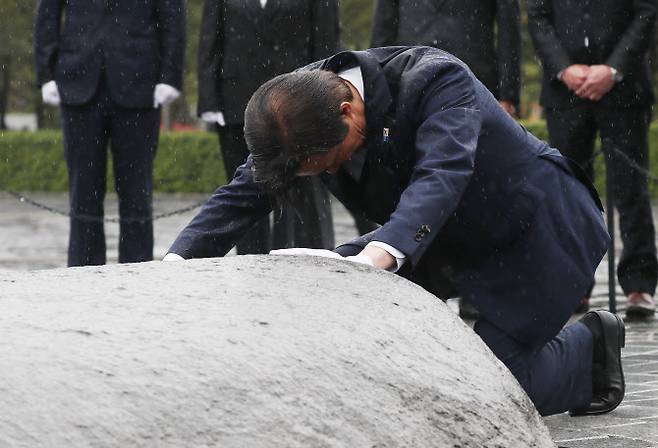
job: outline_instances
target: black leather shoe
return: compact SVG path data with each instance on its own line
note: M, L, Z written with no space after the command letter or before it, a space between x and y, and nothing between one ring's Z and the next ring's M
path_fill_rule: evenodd
M623 320L618 316L607 311L599 310L588 312L580 321L590 329L593 335L593 354L592 375L593 391L591 403L585 408L570 410L570 415L594 415L610 412L620 404L625 394L625 386L621 358L621 349L625 344L625 330Z
M654 317L656 306L652 296L648 293L638 292L633 292L628 295L628 304L626 310L626 317L632 319L638 318L642 319Z

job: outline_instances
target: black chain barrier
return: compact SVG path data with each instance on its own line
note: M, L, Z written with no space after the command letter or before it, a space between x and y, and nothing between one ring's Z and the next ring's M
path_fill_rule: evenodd
M52 213L63 216L93 222L106 222L110 223L129 222L136 222L153 221L189 212L203 205L206 201L205 199L182 208L171 211L158 214L151 217L123 218L102 218L95 216L83 214L76 214L63 211L39 202L28 197L23 194L4 188L0 187L0 192L5 193L17 199L21 202ZM650 181L658 184L658 176L653 175L623 152L616 148L611 149L618 155L630 166L637 171L645 175ZM593 153L592 157L586 163L591 163L604 152L599 149Z
M113 223L128 222L126 223L155 221L161 219L186 213L195 209L203 205L206 201L206 199L192 204L188 206L171 211L161 213L147 217L125 218L102 218L97 216L82 214L77 214L63 211L37 201L30 198L20 193L4 188L0 187L0 192L5 193L17 199L22 203L28 204L32 206L58 215L90 222L104 222Z
M629 166L647 177L648 180L654 183L658 183L658 176L653 175L649 170L641 166L635 161L626 154L620 150L616 148L612 148L614 152L624 160Z

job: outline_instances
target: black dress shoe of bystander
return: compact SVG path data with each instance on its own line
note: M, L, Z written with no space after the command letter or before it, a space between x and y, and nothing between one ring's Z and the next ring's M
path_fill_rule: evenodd
M580 321L588 327L593 334L592 385L592 402L587 406L582 408L570 410L570 415L592 415L610 412L620 404L624 396L625 390L625 385L621 357L621 349L625 343L625 329L623 321L619 316L603 310L587 312Z

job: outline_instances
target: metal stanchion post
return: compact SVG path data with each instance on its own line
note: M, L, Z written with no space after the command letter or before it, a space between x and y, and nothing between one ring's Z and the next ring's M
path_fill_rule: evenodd
M606 175L606 210L608 231L611 237L608 250L608 272L609 294L609 311L612 313L616 313L616 281L615 258L615 243L614 220L614 196L610 166L611 161L608 159L608 165Z

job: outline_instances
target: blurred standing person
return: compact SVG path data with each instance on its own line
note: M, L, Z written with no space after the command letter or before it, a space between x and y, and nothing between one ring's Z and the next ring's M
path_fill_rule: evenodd
M120 218L119 263L153 260L152 187L153 162L157 146L160 120L160 108L178 97L181 90L185 41L185 0L67 0L38 0L34 28L34 47L37 76L44 103L61 106L65 156L68 168L71 218L68 257L68 266L98 265L106 263L106 246L103 221L108 141L111 148Z
M619 213L621 237L624 245L617 269L618 280L628 299L626 314L632 317L648 317L655 313L654 296L658 271L654 227L645 174L631 165L648 168L648 129L654 96L647 54L655 32L656 0L617 1L611 0L573 2L566 0L528 0L528 16L530 32L543 68L541 103L545 108L550 144L583 166L590 177L594 176L592 160L596 133L600 135L603 150L606 155L607 171L612 177L615 204ZM584 298L582 312L588 307L588 298Z
M205 122L216 124L226 173L230 180L237 168L245 162L248 152L243 134L244 112L249 98L260 85L271 78L332 54L337 50L339 37L338 0L205 0L200 37L198 67L199 92L198 113ZM274 248L304 245L317 248L333 248L334 236L329 197L326 188L315 179L301 179L292 193L300 198L298 210L283 205L280 216L276 217L271 236L268 216L257 223L236 246L238 254L269 253L271 240Z
M521 39L520 26L520 8L517 0L378 0L375 9L371 41L371 47L402 45L420 45L436 47L453 54L466 63L478 78L494 95L505 110L512 116L516 116L519 104Z
M520 29L520 8L517 0L378 0L375 9L370 47L402 45L419 45L436 47L453 54L466 63L477 77L494 95L503 109L516 118L519 103L521 38ZM477 310L465 300L459 299L459 315L466 318L478 318Z

